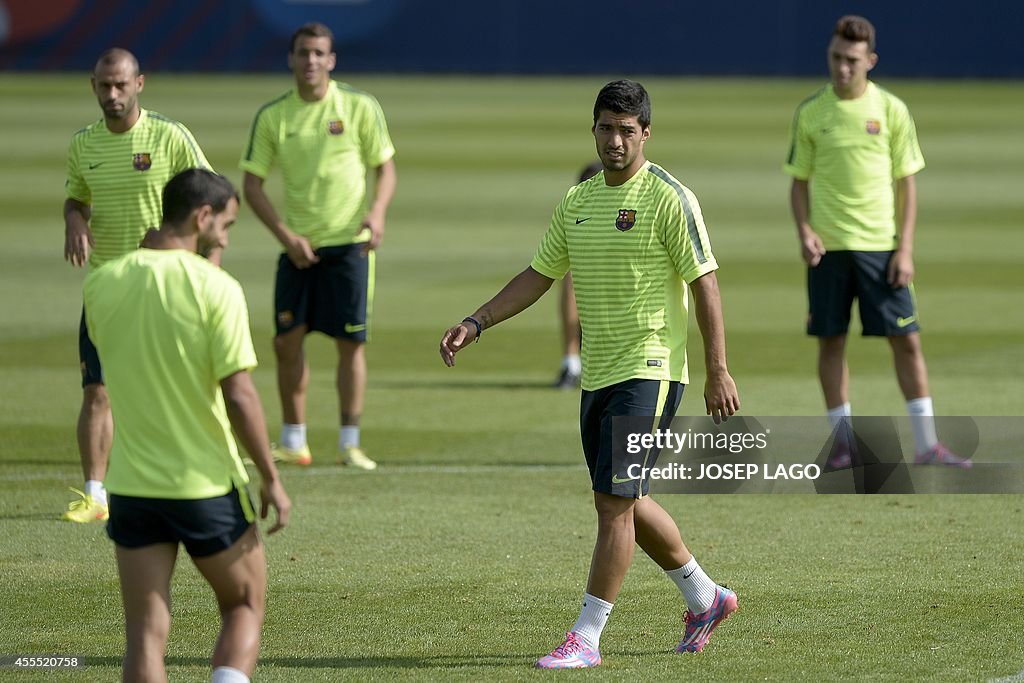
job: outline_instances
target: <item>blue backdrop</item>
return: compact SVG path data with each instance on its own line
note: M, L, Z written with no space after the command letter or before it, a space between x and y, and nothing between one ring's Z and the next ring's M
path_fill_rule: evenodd
M0 0L0 69L39 70L90 70L100 51L115 44L135 51L146 70L213 71L262 71L283 69L288 38L296 26L311 19L326 22L338 35L339 71L542 74L548 73L825 75L824 53L835 18L846 12L861 13L877 24L881 73L901 76L1024 77L1024 1L983 0L969 4L947 0L800 0L719 2L590 0L25 0Z

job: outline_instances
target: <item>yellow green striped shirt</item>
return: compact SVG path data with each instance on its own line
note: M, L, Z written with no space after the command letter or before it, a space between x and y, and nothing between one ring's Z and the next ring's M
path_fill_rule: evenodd
M308 103L293 89L260 108L254 118L247 145L239 165L241 170L265 179L276 162L281 167L285 186L285 221L291 230L309 239L314 248L364 242L370 240L370 231L360 226L364 216L368 169L376 168L392 158L395 152L381 107L372 96L345 84L331 81L324 99Z
M551 223L530 265L535 271L558 280L571 270L583 334L581 388L591 391L633 378L689 382L686 357L688 283L718 268L696 196L666 171L648 160L630 180L617 187L606 186L603 172L572 188L554 211Z
M67 165L66 196L91 207L90 229L95 242L90 258L90 266L95 267L136 249L148 228L160 226L162 214L162 191L167 182L177 173L190 168L210 168L209 163L190 132L185 126L158 113L142 109L138 120L131 129L123 133L112 133L102 119L77 132L70 142Z
M917 138L914 122L905 103L870 81L864 94L853 100L839 99L831 85L825 86L798 106L790 131L790 151L782 169L794 178L811 181L810 223L828 250L889 251L898 246L895 218L894 180L915 174L925 166Z

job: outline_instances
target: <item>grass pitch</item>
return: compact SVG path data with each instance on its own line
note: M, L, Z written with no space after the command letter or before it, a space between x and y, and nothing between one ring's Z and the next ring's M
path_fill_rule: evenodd
M399 187L380 254L363 443L382 468L370 474L333 466L337 416L331 343L311 337L310 434L316 465L283 474L296 506L292 526L268 542L271 581L259 681L535 679L531 660L555 646L576 615L596 530L578 442L576 396L547 389L559 362L555 297L549 296L460 355L457 369L444 369L435 350L442 331L489 297L528 262L558 199L594 152L589 130L593 96L606 79L351 78L352 83L375 94L385 108L398 153ZM668 654L681 632L681 599L653 563L638 555L601 643L606 664L587 676L611 680L989 680L1024 670L1022 501L1017 496L755 496L661 497L709 574L738 591L741 607L698 657ZM80 399L76 343L82 274L63 263L61 209L66 145L73 132L99 115L85 76L3 75L0 252L0 555L0 655L84 655L86 670L26 673L0 668L1 680L90 681L118 679L124 637L112 548L100 526L78 527L55 519L81 479L73 433ZM1022 286L1024 93L1017 83L881 82L906 100L915 116L928 168L919 176L920 215L915 257L924 344L936 407L944 415L1024 415ZM792 110L818 81L644 79L654 102L653 135L646 152L697 193L720 264L730 361L747 415L818 415L823 410L815 376L814 342L804 337L803 271L788 210L788 180L780 172ZM289 87L289 77L150 75L142 104L188 124L216 168L239 182L236 164L256 107ZM250 212L243 210L224 263L246 290L262 366L254 373L275 435L279 421L271 346L271 288L277 248ZM217 625L212 596L183 554L176 580L168 668L171 680L204 680ZM884 341L850 339L853 410L860 414L901 415L903 408ZM696 331L689 346L693 381L680 413L701 414L702 355Z

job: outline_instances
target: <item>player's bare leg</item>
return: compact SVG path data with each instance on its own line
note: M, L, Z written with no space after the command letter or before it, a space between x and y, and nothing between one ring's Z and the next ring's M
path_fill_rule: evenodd
M309 371L304 350L304 340L308 326L302 325L274 337L274 346L277 362L278 387L282 410L283 421L287 424L305 424L306 395L309 378Z
M657 503L647 495L635 503L633 512L636 542L645 553L664 570L668 571L677 569L689 562L692 556L684 544L677 525L670 515Z
M595 506L598 516L598 533L593 555L587 587L587 593L610 603L614 603L633 559L636 539L634 524L634 511L635 499L594 492Z
M168 634L170 626L170 583L177 555L177 543L158 543L134 549L116 546L116 556L125 616L126 651L123 663L122 680L126 683L163 683L167 680L164 662Z
M113 434L113 422L108 394L103 384L88 384L83 390L83 400L80 412L77 429L78 445L83 473L85 480L101 481L105 478Z
M887 337L893 352L894 364L898 382L905 399L909 401L930 395L928 383L927 369L921 346L919 333L915 332L907 335Z
M376 468L376 463L364 454L360 446L359 435L360 421L364 406L367 378L367 369L365 355L365 343L347 339L336 339L339 358L336 381L339 398L341 428L339 438L339 447L343 463L360 469L372 470Z
M826 407L831 409L845 404L848 400L848 387L849 381L848 368L845 357L845 350L847 337L845 334L831 337L819 337L819 346L818 371Z
M259 653L262 626L265 614L266 568L264 548L254 524L228 549L211 556L192 559L195 565L216 593L222 624L213 654L212 667L233 667L251 677L255 669Z

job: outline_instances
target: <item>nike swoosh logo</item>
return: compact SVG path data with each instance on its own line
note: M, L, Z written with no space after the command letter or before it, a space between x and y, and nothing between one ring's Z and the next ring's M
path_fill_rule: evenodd
M98 162L100 163L93 164L89 164L88 167L89 170L93 170L97 168L106 162Z
M291 132L287 132L285 137L288 138L290 138L295 136L299 133L297 131L293 131Z
M828 128L822 128L821 131L822 134L827 134L833 131L835 127L830 127Z
M586 218L576 218L576 224L580 224L588 220L592 217L588 217Z
M696 571L695 569L688 574L684 574L682 578L684 579L688 579Z
M366 325L364 324L354 325L350 323L345 323L344 327L344 331L350 334L366 330Z
M896 322L898 327L903 328L911 324L916 321L916 316L912 316L907 318L898 317Z
M630 478L619 478L618 475L613 475L612 480L612 484L618 484L636 481L636 479Z

